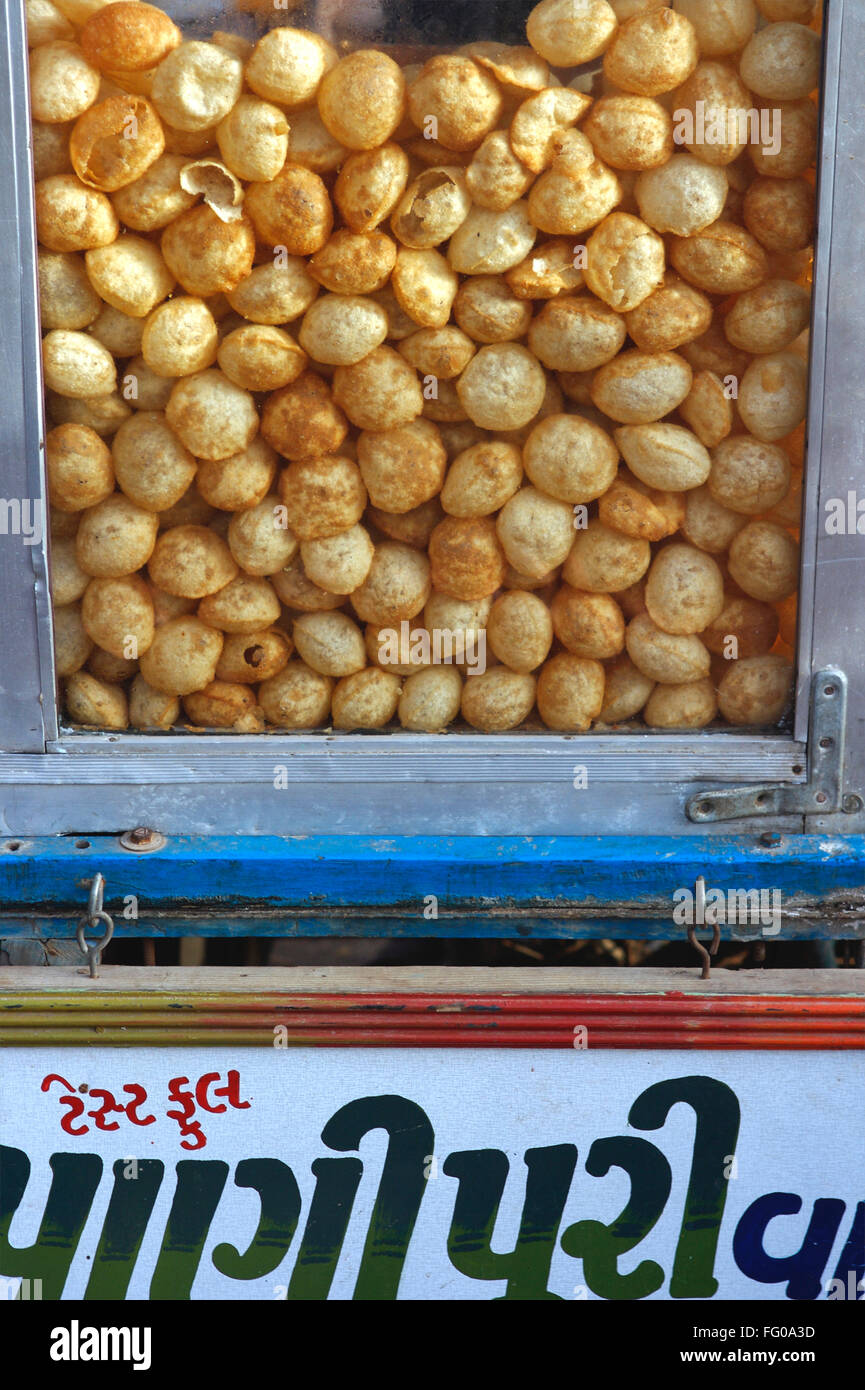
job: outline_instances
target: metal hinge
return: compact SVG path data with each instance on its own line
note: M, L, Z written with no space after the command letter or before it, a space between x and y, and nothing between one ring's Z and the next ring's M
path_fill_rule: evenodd
M852 814L862 809L862 799L857 796L844 796L842 783L847 701L847 678L840 670L829 668L817 672L813 680L808 743L808 780L801 784L757 784L740 787L713 789L693 796L686 804L687 815L693 822L718 822L742 817L829 814L843 810Z

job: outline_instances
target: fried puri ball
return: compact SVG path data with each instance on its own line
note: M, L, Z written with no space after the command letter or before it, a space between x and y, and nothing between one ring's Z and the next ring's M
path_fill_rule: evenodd
M274 494L264 496L256 505L237 512L232 516L227 533L227 541L233 557L245 572L251 575L274 575L283 570L296 556L299 546L298 539L286 524L282 524L284 508Z
M769 653L779 634L779 615L775 608L766 603L745 597L726 595L723 609L716 619L710 623L701 635L701 639L711 653L731 659L747 658Z
M107 196L97 190L87 187L72 173L54 175L43 179L36 185L35 196L36 222L39 241L48 250L62 252L84 251L98 247L110 245L117 237L119 226L117 216Z
M598 518L605 526L629 536L655 541L675 532L682 523L684 510L681 494L664 492L649 488L623 468L616 476L599 501Z
M614 432L615 442L632 473L649 487L676 492L700 486L707 481L711 470L711 456L692 431L661 421L648 424L622 426Z
M498 343L482 347L470 361L457 382L457 394L468 417L480 427L494 430L519 429L536 415L544 399L546 380L543 368L534 355L521 345L514 343Z
M460 151L474 149L496 125L504 104L500 88L490 73L467 57L459 54L440 54L429 59L408 88L408 107L412 120L419 130L425 132L425 124L432 116L435 120L435 138L449 150Z
M602 428L576 414L552 414L534 427L524 445L523 454L524 465L529 478L541 491L564 502L585 503L597 498L607 491L616 475L619 454L613 440Z
M742 53L739 66L742 79L748 88L758 96L772 101L792 101L805 98L818 86L820 73L821 37L803 24L779 22L768 25L753 36Z
M564 648L575 655L597 659L608 659L621 653L624 647L625 623L621 609L612 597L605 593L592 593L575 590L565 583L557 593L550 607L553 629L557 638Z
M233 728L246 716L250 715L255 707L255 696L246 686L216 679L200 691L194 692L184 697L183 702L184 711L191 724L200 728Z
M387 282L396 262L397 246L385 233L376 230L365 233L355 233L346 229L340 229L333 234L327 244L312 257L308 266L309 274L328 291L348 295L361 295L383 288Z
M178 721L180 714L180 703L178 697L153 689L139 673L133 680L129 693L129 724L137 730L169 729Z
M117 483L126 496L137 505L151 512L163 512L180 501L196 476L196 461L174 433L160 412L139 411L123 423L115 436L112 450Z
M346 595L351 593L361 585L368 575L372 562L375 548L369 535L363 526L357 524L333 537L303 542L300 548L304 568L308 577L326 591Z
M679 684L658 683L650 695L643 710L644 721L649 727L670 729L675 728L703 728L715 718L718 708L714 685L710 678Z
M746 658L733 662L718 686L718 705L723 718L733 725L775 725L786 711L792 695L793 667L787 659L778 655L765 654Z
M368 668L344 677L337 683L332 696L332 722L334 728L349 731L355 729L375 729L383 727L392 721L396 714L402 688L399 676L373 667Z
M651 549L648 541L613 530L598 520L592 519L584 530L576 532L572 546L564 562L563 579L574 588L595 593L614 593L627 588L641 579L648 569L651 561Z
M182 696L201 690L213 681L223 645L223 634L190 614L167 621L156 630L152 644L141 658L141 675L150 687L169 695Z
M596 58L604 52L617 28L616 12L606 0L591 0L586 4L574 4L573 0L541 0L528 15L526 30L531 47L553 65L565 67L577 66Z
M148 573L153 584L167 593L186 598L198 599L217 592L234 579L239 570L225 542L208 527L193 525L178 525L162 532L157 540L148 564Z
M669 634L656 626L647 612L633 617L626 628L625 643L628 656L637 668L648 680L676 684L705 679L709 674L711 661L709 651L697 635Z
M153 604L148 586L138 574L113 578L91 579L82 601L81 616L83 625L89 637L101 648L118 658L138 658L152 643L155 631Z
M643 13L637 13L618 28L605 52L604 73L609 82L621 90L639 95L654 97L679 87L696 67L699 55L697 36L691 23L684 15L664 7Z
M349 458L329 454L324 457L297 459L280 476L279 494L286 511L289 527L301 541L320 539L336 535L360 521L367 499L367 492L358 466Z
M523 468L519 447L502 441L490 440L473 445L457 454L451 464L441 490L441 505L448 514L457 517L487 516L498 511L517 490L523 480Z
M366 664L366 650L362 632L347 614L339 612L315 612L303 614L293 620L292 634L298 654L311 669L330 677L342 677L361 670Z
M275 326L254 324L243 324L224 337L218 349L217 358L220 368L234 384L253 392L271 391L284 387L297 379L306 367L308 359L291 335Z
M264 577L239 574L218 590L207 593L198 606L197 615L211 626L225 632L249 634L270 626L279 619L281 611L280 602L273 588Z
M291 322L303 314L318 294L318 284L310 273L306 262L301 257L285 255L280 261L254 266L246 278L232 290L226 291L229 306L244 318L253 322L277 326Z
M707 483L713 495L723 506L743 515L757 515L766 512L783 500L790 488L791 468L789 459L782 447L742 433L722 441L712 453L712 469Z
M292 639L277 627L250 633L230 633L226 635L216 672L216 680L245 685L258 684L276 675L285 668L293 649Z
M599 716L601 722L607 724L623 723L634 718L643 709L655 683L647 677L638 669L627 655L623 654L605 666L605 679L604 700Z
M688 237L672 237L670 241L670 259L677 272L691 284L708 293L726 295L743 292L754 288L768 278L768 261L764 250L751 234L734 223L720 219L700 232Z
M681 405L690 391L693 378L691 367L684 358L674 353L645 353L635 349L620 354L596 372L590 388L591 400L604 414L621 423L637 425L658 421Z
M725 506L715 498L707 484L684 493L684 516L681 526L683 534L688 541L699 549L715 555L720 554L727 550L733 538L746 524L745 517Z
M546 659L553 641L554 617L544 602L528 591L513 589L497 598L493 603L487 622L487 638L494 655L511 670L522 673L533 671Z
M301 660L291 660L281 671L262 682L258 692L259 703L269 723L281 728L308 729L319 727L327 723L334 683L332 678L314 670Z
M304 106L314 99L323 76L337 61L337 56L331 45L318 35L309 31L279 26L263 35L256 44L246 66L245 75L247 83L255 93L290 110Z
M89 427L71 423L58 426L48 432L45 442L48 492L52 505L66 512L78 512L97 505L111 495L114 489L114 472L111 453L101 438Z
M150 96L163 120L176 129L185 132L196 132L213 128L226 116L240 97L243 83L243 66L239 59L220 46L191 39L174 48L160 63L154 75Z
M262 412L261 431L265 439L284 457L294 461L335 454L343 443L348 432L346 417L334 400L328 383L313 371L304 371L296 381L268 396Z
M547 574L565 560L573 541L573 511L570 505L547 495L534 487L523 487L511 497L501 510L495 525L496 532L507 562L523 575L533 578L539 578Z
M129 721L127 697L122 687L100 680L87 672L79 670L66 679L64 686L66 713L71 721L76 724L107 729L123 730L128 727Z
M34 119L49 124L60 123L76 119L96 101L101 77L77 44L68 40L55 40L39 46L31 51L29 59L31 112Z
M190 375L203 370L212 365L216 357L219 339L216 323L206 303L198 297L180 295L160 304L148 316L142 330L141 352L147 365L162 377L178 377Z
M377 545L370 570L363 584L351 594L351 604L363 622L391 626L414 617L424 608L430 593L430 562L425 554L414 548L397 542L387 541Z
M404 150L394 143L385 143L376 149L352 153L341 166L334 187L334 201L347 226L355 233L371 232L394 211L406 187L409 174L409 160Z
M452 667L434 667L412 673L404 680L397 710L400 725L411 731L435 733L445 728L459 715L463 684L459 672Z
M600 713L603 704L605 680L604 668L599 661L564 652L550 658L541 669L537 685L538 710L543 721L549 728L564 732L579 732L588 729Z
M271 181L255 183L247 188L244 209L254 227L259 240L267 245L284 247L289 255L310 255L321 249L327 241L333 225L333 213L327 188L318 174L298 164L287 162Z
M429 544L430 571L433 585L439 591L464 600L476 600L492 594L501 586L504 575L505 557L497 536L495 524L486 517L461 517L447 516L433 531Z
M532 172L513 151L507 131L497 130L489 133L473 153L472 158L465 170L465 184L472 201L478 206L495 211L504 211L525 194L534 178Z
M466 722L479 731L493 733L502 732L518 727L530 714L535 702L537 683L533 674L513 672L502 665L467 677L462 689L461 712Z
M528 343L532 352L545 366L553 370L568 372L592 371L613 359L623 345L627 334L625 322L615 310L600 300L590 295L563 295L546 302L529 327Z
M671 543L656 554L648 573L645 596L647 610L654 623L663 630L674 635L687 635L701 633L722 611L724 600L723 576L719 567L709 554L688 544Z
M360 49L344 57L325 74L318 89L317 102L322 121L331 134L345 147L357 150L370 150L383 145L400 126L406 106L406 84L401 70L395 61L385 53L369 49Z
M46 335L42 344L43 371L46 387L60 395L79 399L111 392L116 385L116 366L113 358L104 346L85 333L56 328Z
M277 106L250 94L242 95L216 128L216 137L221 156L229 170L239 178L251 182L267 182L277 176L285 163L289 146L289 124L282 110Z
M234 384L219 370L209 369L179 380L173 388L165 409L166 419L173 430L196 458L209 460L226 458L248 447L258 432L259 418L252 395Z
M429 501L441 491L448 458L437 427L431 420L415 419L405 424L391 428L362 432L357 441L358 465L372 505L388 513L399 514L407 513Z
M205 297L229 292L237 288L252 269L255 250L255 230L249 218L244 216L233 222L224 222L206 203L188 210L166 226L161 238L161 249L166 265L189 295Z
M799 564L799 547L788 531L774 523L762 520L750 521L730 544L728 561L730 576L746 595L764 602L776 602L790 596L797 588Z
M375 348L355 364L337 367L333 382L334 398L345 412L352 424L363 430L388 430L409 424L420 415L423 407L423 398L417 374L405 359L392 348L383 346Z
M387 318L383 309L370 297L333 294L325 294L315 300L305 313L298 335L301 346L318 362L331 365L346 366L359 362L382 343L387 335Z
M600 299L620 313L627 313L636 308L663 284L665 267L665 249L663 240L641 219L626 213L611 212L599 225L587 242L585 275L587 287Z
M602 97L594 103L581 126L602 161L616 170L635 172L656 168L667 163L674 153L672 118L663 105L651 97L622 93Z
M93 649L93 643L83 624L80 607L76 602L65 606L54 605L53 616L55 667L57 675L61 677L71 676L85 665Z
M668 273L663 284L625 316L626 330L638 348L646 352L658 352L671 351L701 336L709 327L712 321L712 303L704 294L672 273Z
M757 357L747 369L740 385L738 403L739 414L747 430L761 441L771 443L782 439L794 431L803 421L806 415L808 382L806 363L796 353L789 351Z
M328 611L340 607L345 601L343 595L335 595L321 589L308 578L304 571L301 558L298 551L285 567L271 575L271 582L280 599L287 607L304 612Z

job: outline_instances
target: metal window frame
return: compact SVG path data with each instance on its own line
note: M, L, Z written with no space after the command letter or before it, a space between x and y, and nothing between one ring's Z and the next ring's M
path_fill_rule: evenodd
M684 811L690 797L717 784L772 782L790 785L807 781L809 697L813 672L830 665L848 672L850 705L842 786L853 792L865 788L865 626L856 610L856 575L865 576L865 536L828 537L821 523L827 499L855 490L865 437L865 384L855 376L865 337L865 281L855 275L857 235L865 217L865 176L860 171L865 140L858 56L865 45L865 12L849 0L828 0L819 183L820 221L816 250L796 707L792 734L722 730L680 734L629 731L568 735L534 732L489 736L454 732L434 736L406 734L141 735L73 732L57 727L47 546L22 546L21 538L0 534L0 798L0 834L104 833L143 822L170 834L584 834L675 834L712 836L756 829L752 818L695 826ZM6 55L9 98L0 108L0 147L8 152L0 172L0 209L18 260L0 263L0 293L6 329L0 340L0 369L10 384L8 408L0 415L0 491L7 497L25 489L45 523L41 374L23 0L12 0L0 16L0 45ZM865 813L761 817L759 827L782 831L850 832L865 828ZM586 768L588 787L575 787L575 768Z

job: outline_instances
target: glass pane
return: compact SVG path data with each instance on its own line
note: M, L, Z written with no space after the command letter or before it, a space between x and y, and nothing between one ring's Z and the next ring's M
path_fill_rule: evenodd
M95 0L41 0L29 6L57 659L67 724L111 729L511 731L782 726L790 714L795 634L821 49L819 6L804 0L677 0L541 0L437 0L166 0L162 7Z

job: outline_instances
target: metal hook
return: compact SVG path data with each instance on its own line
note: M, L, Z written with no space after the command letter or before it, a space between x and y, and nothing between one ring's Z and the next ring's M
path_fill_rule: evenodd
M702 923L711 924L713 932L712 939L708 949L696 938L696 924L691 924L687 929L687 938L702 960L701 980L710 980L710 957L717 954L720 943L720 926L718 920L717 911L714 907L707 913L705 902L705 878L701 874L695 881L695 917Z
M102 874L97 872L91 882L88 903L87 915L81 919L76 932L76 938L79 948L87 958L90 978L98 978L101 954L112 938L114 930L113 918L103 908L105 882ZM85 928L95 929L100 922L105 925L105 933L97 942L87 943L85 939Z

